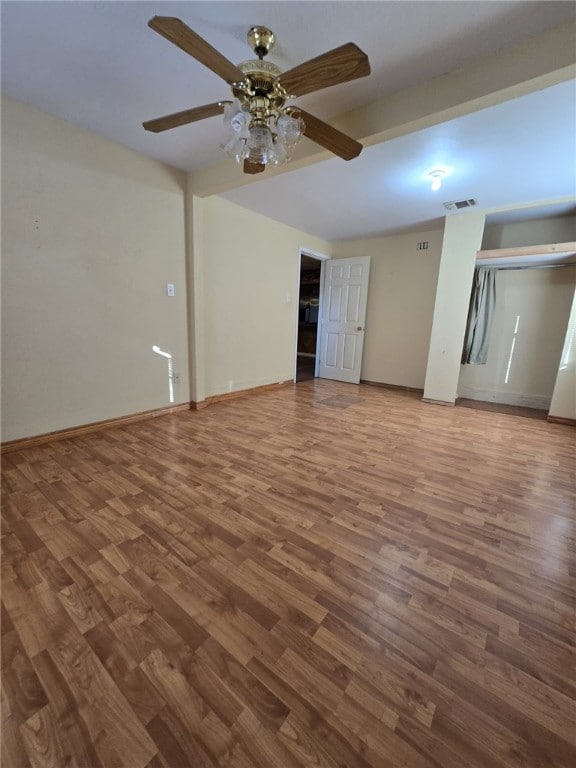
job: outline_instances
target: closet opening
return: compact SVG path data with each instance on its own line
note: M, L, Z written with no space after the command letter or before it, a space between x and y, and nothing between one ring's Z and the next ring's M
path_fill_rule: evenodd
M572 243L479 251L475 267L495 271L495 295L492 305L481 296L474 290L484 283L476 272L459 383L457 405L495 411L545 420L548 415L563 352L576 281L576 254ZM487 354L482 340L470 343L469 328L475 325L482 330L491 324L487 344Z

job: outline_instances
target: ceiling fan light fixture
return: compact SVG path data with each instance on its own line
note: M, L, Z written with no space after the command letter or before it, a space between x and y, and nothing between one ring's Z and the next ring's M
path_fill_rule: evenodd
M240 163L244 156L244 150L249 134L249 127L251 116L247 111L243 110L239 102L236 100L225 105L223 114L224 114L225 137L220 147L225 153Z
M279 135L287 146L291 148L295 146L304 134L305 126L304 121L300 118L285 113L280 115L279 115L276 121L276 127Z
M143 122L143 129L157 133L205 119L223 113L226 135L220 147L238 162L244 161L244 173L260 174L268 164L279 164L288 160L290 152L305 133L306 137L345 160L351 160L362 152L362 144L303 110L285 106L287 101L327 87L351 81L370 74L370 66L367 55L353 43L347 43L309 60L284 72L276 65L263 59L275 44L274 34L266 27L252 27L248 34L248 41L259 59L244 62L236 66L178 18L155 16L147 23L153 30L187 53L229 84L234 101L220 101ZM306 118L306 126L301 116L294 116L294 110Z
M240 111L232 116L230 122L230 126L232 130L236 133L240 133L246 126L247 122L247 117L244 113Z
M303 119L286 113L272 114L267 117L254 116L237 101L224 107L224 123L226 134L225 139L219 147L239 164L244 160L261 165L280 165L290 160L290 152L297 144L303 135L305 127Z
M272 161L275 154L274 142L272 134L269 127L265 124L261 123L257 123L250 128L249 135L246 141L244 159L248 160L252 163L256 163L266 165Z
M242 133L246 133L246 129L249 124L251 117L249 112L245 111L237 100L236 100L225 105L223 115L224 124L227 134L231 136L237 135Z
M227 155L234 159L239 164L244 158L246 139L245 137L237 135L232 137L229 141L220 145L220 147L224 152Z
M278 166L288 162L289 158L289 154L285 143L282 139L278 134L273 134L274 152L271 162L275 165Z

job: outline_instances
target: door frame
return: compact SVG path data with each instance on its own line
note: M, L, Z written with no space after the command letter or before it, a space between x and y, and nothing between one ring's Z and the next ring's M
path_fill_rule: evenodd
M331 259L331 256L306 247L301 246L298 250L297 271L295 311L294 319L295 323L294 369L294 374L293 379L296 384L297 370L298 341L299 323L300 280L302 255L305 255L320 261L321 265L318 317L321 317L323 303L325 262ZM320 340L320 334L318 331L317 336L315 355L315 376L318 376L319 359L318 355Z

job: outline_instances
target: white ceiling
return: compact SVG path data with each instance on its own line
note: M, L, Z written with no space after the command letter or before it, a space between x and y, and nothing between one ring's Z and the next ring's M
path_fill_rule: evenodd
M575 139L576 91L574 82L568 82L414 133L365 149L357 159L348 164L336 157L321 164L271 178L224 194L227 199L290 225L295 220L303 231L331 240L371 237L381 233L435 225L447 212L442 202L473 198L482 209L512 206L526 201L545 200L572 195L576 192L576 162ZM439 166L451 168L439 191L432 192L428 172ZM277 204L278 200L290 200L289 211Z
M347 41L355 41L369 56L373 71L369 77L303 97L297 103L325 119L465 65L469 62L574 18L576 8L572 2L480 2L472 1L376 2L268 1L250 2L116 2L2 2L2 87L5 94L188 172L220 160L220 122L214 118L159 134L145 133L141 121L227 97L229 88L218 77L147 27L147 20L156 14L178 16L234 63L254 57L245 40L247 29L256 23L272 27L278 41L269 58L284 70ZM496 208L575 195L576 165L574 139L576 104L574 81L363 150L360 157L348 163L337 158L242 187L225 194L228 199L328 240L345 239L424 226L445 214L440 202L474 196L483 208ZM425 174L439 164L453 168L439 193L431 193Z

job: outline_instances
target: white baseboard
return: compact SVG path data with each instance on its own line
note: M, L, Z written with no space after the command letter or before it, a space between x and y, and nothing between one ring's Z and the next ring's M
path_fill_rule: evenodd
M487 402L491 402L509 405L513 405L543 410L548 410L551 402L551 397L507 392L488 390L483 390L472 388L464 387L458 392L458 397Z

